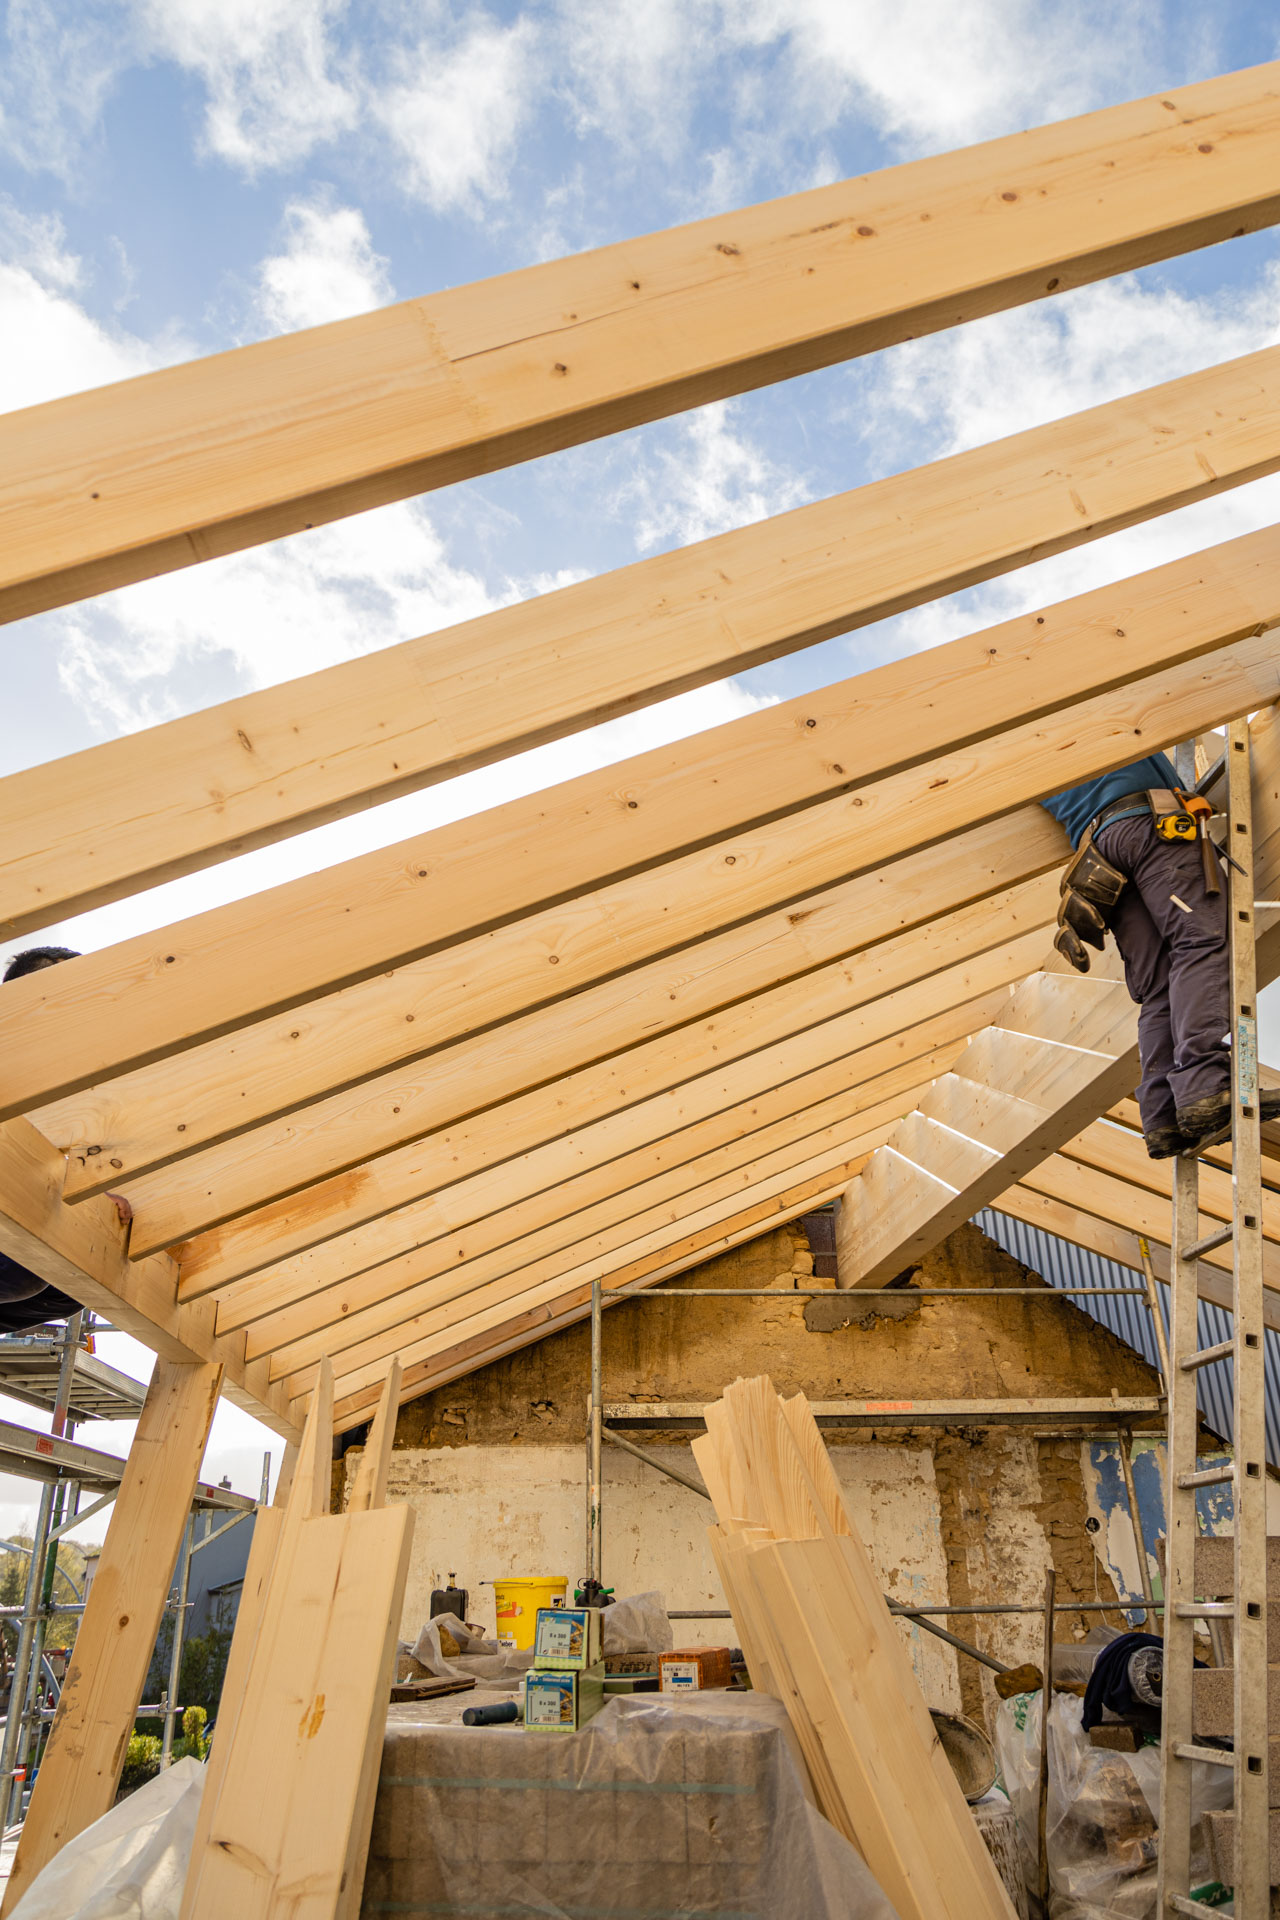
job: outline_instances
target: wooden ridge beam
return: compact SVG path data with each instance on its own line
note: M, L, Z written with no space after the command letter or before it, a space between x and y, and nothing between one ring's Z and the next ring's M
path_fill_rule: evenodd
M178 1304L176 1264L162 1254L134 1264L125 1256L126 1231L109 1199L101 1199L73 1210L61 1201L63 1158L24 1120L0 1125L0 1251L137 1339L167 1361L212 1363L223 1368L222 1393L288 1439L297 1435L282 1394L271 1386L264 1365L245 1362L245 1336L216 1334L214 1303Z
M382 1380L390 1351L401 1353L405 1363L446 1347L463 1336L503 1325L515 1313L545 1308L559 1313L564 1296L602 1271L599 1257L562 1266L556 1273L525 1286L518 1272L449 1304L407 1317L388 1333L379 1334L347 1349L342 1362L340 1389L345 1394ZM805 1159L797 1146L759 1163L759 1178L752 1185L715 1183L688 1195L674 1218L669 1209L645 1230L611 1249L621 1273L648 1257L661 1264L701 1230L721 1229L726 1221L755 1204L777 1212L780 1195L807 1186L829 1193L842 1166L861 1165L869 1149L857 1131L847 1134L843 1144L834 1136ZM281 1382L288 1393L299 1398L309 1391L317 1369L310 1365L288 1376Z
M1029 727L1015 728L962 755L950 756L862 791L860 812L845 802L828 802L731 844L736 851L702 854L684 880L711 900L722 874L750 861L762 873L776 873L776 889L796 901L805 881L820 883L856 863L862 871L974 825L1131 758L1138 740L1154 746L1185 736L1209 717L1241 713L1276 698L1280 685L1274 642L1264 632ZM415 1071L385 1075L310 1105L158 1174L131 1183L126 1169L113 1171L135 1206L138 1251L169 1244L408 1142L437 1124L441 1093L438 1056ZM569 1001L559 1015L562 1039L538 1070L509 1044L510 1072L549 1079L583 1065L584 1037L577 1025L577 1002ZM469 1087L454 1117L480 1104ZM493 1045L515 1040L511 1029L491 1036Z
M411 840L11 983L0 1007L0 1115L23 1111L458 943L664 863L707 853L730 836L785 829L788 816L827 807L846 842L869 831L868 786L908 777L931 759L955 755L1160 671L1174 671L1280 619L1280 531L1269 529L840 684ZM759 910L752 862L719 868L712 898L730 915Z
M1018 565L1268 474L1280 463L1280 348L1271 348L713 538L73 754L0 780L0 937L7 939L426 786L686 689L840 634Z
M404 1066L385 1059L418 1031L438 1046L416 1062L442 1112L450 1096L473 1105L709 1016L743 999L840 967L859 1001L1025 928L1053 921L1064 839L1055 821L1023 813L875 870L700 939L696 930L710 915L689 873L683 886L668 869L494 934L479 946L416 963L411 981L386 976L323 1005L183 1054L29 1116L54 1143L70 1152L65 1196L73 1202L217 1146L339 1087L345 1100L363 1105L384 1086L404 1086ZM779 873L756 846L754 889L760 894L798 883L804 873L799 863ZM538 1006L537 977L563 984L564 992ZM818 854L825 864L848 864L848 853L839 844ZM624 972L629 951L662 952ZM750 848L727 858L747 865Z
M484 472L1269 225L1280 215L1280 84L1273 64L648 236L22 410L2 422L0 464L9 479L0 494L0 618L13 619Z
M834 1198L842 1184L837 1177L819 1175L690 1234L675 1245L610 1274L602 1283L606 1290L644 1282L656 1285ZM407 1401L584 1319L590 1312L590 1283L573 1288L556 1302L523 1310L494 1329L481 1330L458 1340L446 1349L406 1361L400 1401ZM381 1392L377 1387L354 1390L335 1403L335 1432L341 1432L366 1421Z

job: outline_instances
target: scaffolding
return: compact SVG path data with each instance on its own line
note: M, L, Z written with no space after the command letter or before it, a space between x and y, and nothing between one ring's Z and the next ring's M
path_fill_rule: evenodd
M146 1393L142 1384L106 1365L85 1346L96 1330L91 1314L74 1314L60 1331L0 1339L0 1392L51 1411L51 1431L46 1435L0 1419L0 1471L41 1482L32 1542L0 1542L0 1551L23 1553L29 1562L22 1604L0 1608L0 1618L16 1623L18 1638L10 1673L9 1702L0 1743L0 1808L5 1832L20 1825L26 1796L40 1764L43 1737L55 1713L62 1683L44 1651L49 1626L55 1618L82 1615L87 1597L57 1563L57 1542L114 1502L126 1461L78 1443L73 1436L78 1419L136 1417ZM199 1482L184 1538L176 1585L167 1606L175 1621L169 1685L156 1707L139 1706L139 1717L153 1714L163 1719L162 1766L171 1759L191 1555L255 1512L257 1503L226 1488ZM63 1577L76 1597L71 1601L54 1598L54 1580ZM213 1530L214 1513L227 1511L231 1517ZM263 1466L263 1498L270 1464L269 1453ZM203 1536L196 1538L196 1516L203 1516ZM81 1506L84 1494L97 1496Z

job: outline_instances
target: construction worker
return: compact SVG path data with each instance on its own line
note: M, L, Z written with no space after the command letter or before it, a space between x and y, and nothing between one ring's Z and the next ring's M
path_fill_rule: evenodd
M1204 853L1208 803L1180 792L1174 767L1161 753L1050 797L1042 803L1063 825L1077 853L1064 873L1055 947L1080 971L1088 971L1087 944L1102 949L1107 929L1115 935L1130 995L1141 1008L1138 1025L1141 1071L1138 1099L1147 1151L1153 1159L1204 1149L1230 1133L1230 980L1226 904L1215 853ZM1280 1118L1280 1091L1260 1094L1262 1119Z
M0 1251L0 1333L18 1333L45 1322L65 1319L80 1310L80 1303L43 1280ZM28 949L16 955L4 970L2 982L7 983L71 958L78 957L73 949L48 946ZM128 1202L121 1196L110 1196L122 1221L131 1217Z

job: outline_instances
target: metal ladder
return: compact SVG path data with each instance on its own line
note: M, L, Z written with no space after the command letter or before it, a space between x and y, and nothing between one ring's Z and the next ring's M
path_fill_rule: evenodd
M1158 1912L1204 1915L1209 1909L1190 1898L1192 1765L1197 1761L1232 1768L1234 1783L1235 1914L1238 1920L1265 1920L1270 1911L1269 1841L1265 1430L1260 1129L1258 1098L1253 834L1248 724L1241 719L1226 732L1228 888L1232 1011L1232 1224L1200 1238L1198 1160L1191 1154L1174 1160L1168 1391L1167 1540L1165 1590ZM1234 1754L1195 1743L1193 1721L1193 1638L1196 1621L1232 1623ZM1234 1584L1232 1601L1196 1601L1197 1489L1230 1483L1234 1497ZM1225 1357L1234 1363L1233 1458L1228 1466L1197 1471L1197 1370ZM1233 1242L1233 1338L1198 1351L1197 1266L1204 1253Z

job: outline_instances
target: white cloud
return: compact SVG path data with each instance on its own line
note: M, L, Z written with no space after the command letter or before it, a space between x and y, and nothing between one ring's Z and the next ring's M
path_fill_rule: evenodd
M374 251L364 214L357 208L332 205L324 197L311 200L294 199L284 211L285 246L281 252L264 259L259 270L258 307L270 327L281 332L318 325L383 306L394 297L386 258Z
M476 211L504 191L516 138L532 107L537 31L530 17L522 16L506 28L479 14L468 21L462 37L446 49L437 38L424 38L415 47L394 50L392 61L393 82L371 97L371 110L383 123L398 150L397 171L404 189L438 211Z
M775 515L801 503L807 496L802 480L777 464L758 446L732 431L733 402L716 402L684 417L676 430L676 443L646 457L644 463L614 498L614 511L634 517L637 550L644 552L662 546L684 545Z
M83 150L98 128L103 107L118 76L137 54L122 0L76 0L72 6L56 0L9 0L4 19L4 46L0 56L0 147L31 171L50 171L72 184L83 164Z
M26 217L0 195L0 413L129 377L183 356L184 346L176 332L148 342L118 327L108 327L93 318L73 294L82 289L85 278L82 262L68 248L60 220L51 216Z
M171 59L201 79L207 92L203 139L209 152L252 175L262 169L297 164L319 144L349 130L357 121L360 102L334 46L332 29L346 9L346 0L135 0L145 52Z

